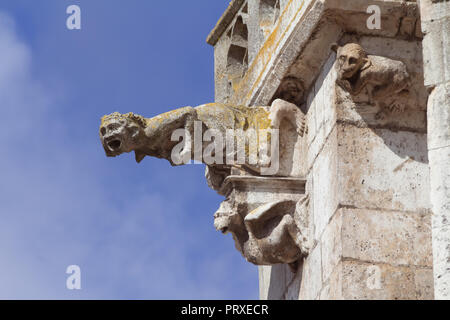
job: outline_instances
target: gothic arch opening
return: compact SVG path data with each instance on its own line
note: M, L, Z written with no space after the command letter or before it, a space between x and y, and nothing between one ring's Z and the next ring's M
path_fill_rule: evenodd
M231 43L227 55L227 74L233 78L240 77L246 72L248 64L248 32L247 25L243 22L243 18L239 16L228 34L231 39Z
M260 18L259 23L260 27L264 34L266 36L279 17L280 13L280 0L260 0L259 16Z
M227 60L227 73L232 76L240 76L244 74L247 68L248 62L247 48L231 44L228 51Z
M231 30L231 38L232 44L238 45L242 47L247 47L248 45L248 31L247 26L243 21L243 20L242 16L239 16L236 20L236 21Z

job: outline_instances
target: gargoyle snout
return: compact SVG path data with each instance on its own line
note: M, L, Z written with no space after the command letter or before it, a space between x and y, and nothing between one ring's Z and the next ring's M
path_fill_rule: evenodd
M353 76L356 71L356 69L354 65L348 65L347 63L342 67L341 71L341 75L345 78L349 78Z
M111 123L100 127L100 134L103 146L108 157L109 156L115 156L119 153L122 146L122 142L120 138L119 128L116 123Z
M230 223L230 219L227 217L215 217L214 224L215 227L217 231L219 231L224 234L225 234L229 231Z
M214 217L214 225L216 229L224 234L225 234L230 231L230 227L232 223L232 219L235 214L232 211L230 205L228 201L223 201L225 202L222 202L218 210L215 212Z

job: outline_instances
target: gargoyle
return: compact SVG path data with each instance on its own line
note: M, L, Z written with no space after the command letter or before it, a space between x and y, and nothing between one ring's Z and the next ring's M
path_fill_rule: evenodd
M273 108L267 107L255 107L233 106L217 103L207 104L196 107L186 107L178 109L150 118L146 118L132 113L122 114L116 112L102 118L100 129L100 136L106 155L112 157L128 152L135 151L136 162L140 162L146 156L151 156L166 159L173 165L179 165L187 163L184 159L194 159L216 167L222 171L227 170L227 165L235 165L227 163L230 153L225 142L229 130L246 135L253 129L254 136L241 136L237 134L233 143L231 158L234 159L238 152L234 146L238 139L244 140L252 137L257 144L258 163L247 162L236 165L249 171L253 174L260 174L260 167L268 167L272 161L279 161L269 158L271 134L267 135L269 129L279 128L281 118L286 117L294 124L299 134L303 135L305 128L304 114L295 105L277 100L272 103ZM203 135L209 128L214 134L214 144L220 135L222 143L217 143L219 150L215 147L211 155L220 159L212 164L205 161L202 153L200 159L196 159L196 149L200 144L200 150L205 150L211 143L212 138L204 142ZM183 141L180 148L179 137L172 139L174 131L181 128L184 134ZM196 134L196 125L199 126L200 141L194 141ZM248 161L251 148L245 147L245 156ZM173 152L178 145L180 153ZM265 139L260 135L262 131L266 135Z
M261 130L270 129L269 107L253 107L233 106L215 103L195 107L184 107L158 115L152 118L147 118L131 113L125 114L115 113L103 117L100 128L100 136L107 156L116 156L125 152L135 151L136 161L140 162L145 156L151 156L166 159L173 165L180 165L185 163L174 161L180 159L173 159L172 151L179 141L173 141L172 135L176 129L184 129L186 134L184 148L189 154L189 160L194 158L195 147L193 139L195 122L200 123L200 140L204 139L202 133L208 129L214 129L216 134L220 134L225 141L227 129L247 131L248 129ZM203 146L203 141L198 142Z
M190 159L195 158L197 136L200 132L201 148L205 149L203 133L215 129L215 139L221 135L225 137L229 130L245 133L252 129L257 133L255 137L259 149L268 149L267 140L275 140L272 133L265 139L261 139L261 130L278 129L296 139L303 137L306 131L305 115L295 104L278 99L273 102L271 107L239 107L215 103L199 106L195 108L189 107L180 108L148 119L132 113L122 114L116 112L101 119L100 136L106 155L112 157L128 152L135 151L136 162L140 162L146 155L166 159L173 165L180 165L187 162L174 161L173 150L181 143L173 138L173 133L179 129L183 130L183 146L181 154L178 158L182 158L184 152ZM306 212L304 208L300 210L299 203L291 199L275 201L262 204L250 212L239 212L232 207L230 201L224 201L215 216L215 227L225 233L232 232L237 247L250 262L260 265L265 264L287 263L296 271L297 261L308 252L309 245L307 239L308 230ZM230 167L224 158L222 164L207 164L206 176L210 186L226 195L230 193L222 188L224 181L231 173ZM246 163L239 168L248 169L247 176L258 175L258 168ZM215 150L216 154L220 152L225 159L228 151L225 145L220 145L227 150ZM274 150L270 147L271 155L270 163L280 159L273 159ZM244 149L248 157L251 147ZM266 184L271 185L271 181L267 180ZM241 204L236 207L247 207ZM236 137L236 141L244 137ZM278 180L284 178L269 178Z
M337 70L338 74L337 83L339 85L353 96L360 94L366 88L370 104L375 103L380 110L376 118L381 118L385 116L386 109L391 112L400 112L404 110L404 104L399 99L410 85L409 81L410 77L405 64L403 62L384 57L373 55L367 55L365 51L359 44L354 43L350 43L341 47L336 44L332 45L331 49L337 53Z
M258 207L250 212L243 212L239 213L239 208L229 200L222 202L220 207L214 216L214 224L216 229L225 234L229 232L232 234L236 247L249 262L258 265L270 265L282 263L288 263L292 271L296 271L299 259L307 255L309 251L310 245L308 237L309 231L307 207L308 205L308 198L306 196L299 201L285 200L269 202Z
M273 100L277 99L281 99L288 102L292 103L298 106L302 103L302 99L304 98L304 91L305 91L303 83L298 78L291 76L287 76L282 80L280 85L275 94Z

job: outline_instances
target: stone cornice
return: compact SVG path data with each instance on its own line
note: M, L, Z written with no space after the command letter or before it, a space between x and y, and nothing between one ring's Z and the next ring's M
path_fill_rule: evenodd
M338 41L344 33L350 33L358 36L367 35L389 37L401 37L405 38L416 35L416 29L412 30L412 35L404 36L400 35L402 20L406 17L413 19L413 26L417 23L419 16L417 4L413 2L387 1L371 1L369 5L377 5L381 8L382 26L381 30L369 30L366 26L366 20L370 15L366 13L369 3L365 0L355 0L351 2L332 0L313 0L295 1L291 0L285 7L271 33L263 45L240 82L234 87L234 91L228 102L245 105L263 105L269 103L284 77L294 74L302 80L306 90L313 83L326 60L331 53L329 46L334 42Z
M216 25L210 33L207 38L206 42L214 47L218 40L225 31L245 1L246 0L232 0L224 13L218 21Z

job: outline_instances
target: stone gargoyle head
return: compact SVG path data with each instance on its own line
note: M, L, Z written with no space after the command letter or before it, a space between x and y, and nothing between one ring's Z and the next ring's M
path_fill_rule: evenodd
M101 121L100 132L100 138L107 157L114 157L124 153L130 152L139 148L142 143L142 138L146 124L144 118L133 113L123 114L116 112L112 113L112 114L104 116ZM136 160L138 161L137 156L136 154Z
M365 51L362 46L356 43L350 43L341 47L336 44L331 45L331 49L337 53L337 58L339 77L341 79L350 79L354 77L359 71L366 68L370 63Z
M233 210L232 206L229 201L224 201L220 204L219 208L214 215L214 226L216 229L224 234L230 232L234 233L238 230L243 228L243 222L242 218L239 213Z

